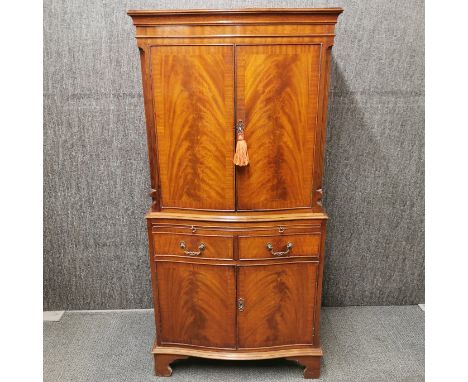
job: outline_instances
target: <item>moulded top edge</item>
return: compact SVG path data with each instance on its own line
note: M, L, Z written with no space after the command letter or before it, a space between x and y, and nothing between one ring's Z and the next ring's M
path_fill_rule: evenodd
M130 10L126 13L130 16L155 16L174 15L172 16L181 15L205 15L212 14L210 15L235 14L313 14L334 14L338 15L344 12L342 8L337 7L335 8L255 8L233 9L189 9L167 10Z
M174 212L162 212L164 211L156 212L150 211L145 216L146 219L168 219L202 221L240 223L252 223L266 221L274 222L275 221L300 220L328 220L328 215L323 212L292 213L256 214L250 214L246 215L241 213L221 214L186 213Z

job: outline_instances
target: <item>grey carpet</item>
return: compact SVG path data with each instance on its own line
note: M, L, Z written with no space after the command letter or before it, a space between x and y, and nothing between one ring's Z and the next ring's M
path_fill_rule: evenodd
M387 306L383 307L353 307L323 308L322 338L325 355L322 364L321 381L328 382L400 382L424 381L424 313L418 306ZM44 382L125 381L154 381L152 359L150 352L153 340L153 322L152 310L102 313L66 312L61 321L44 323ZM188 359L175 363L172 379L165 381L285 381L302 380L302 369L292 362L280 360L231 362L197 359Z

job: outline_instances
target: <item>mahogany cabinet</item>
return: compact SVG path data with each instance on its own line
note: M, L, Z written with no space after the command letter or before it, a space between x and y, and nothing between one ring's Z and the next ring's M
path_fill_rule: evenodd
M327 216L321 205L323 163L329 75L335 25L341 8L323 9L258 9L222 10L128 11L136 28L136 40L140 52L151 179L152 208L147 215L149 247L156 329L156 339L153 349L156 375L171 376L170 362L190 356L235 360L283 358L294 360L305 366L305 378L319 377L322 352L319 332L325 234ZM247 145L249 164L235 166L233 158L240 142Z

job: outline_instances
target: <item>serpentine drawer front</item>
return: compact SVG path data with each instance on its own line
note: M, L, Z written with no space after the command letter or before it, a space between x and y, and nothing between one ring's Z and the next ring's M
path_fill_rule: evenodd
M212 236L192 234L166 233L154 233L154 250L155 256L169 255L196 258L233 259L233 236Z
M273 9L128 11L136 30L136 43L141 64L150 176L149 192L152 202L147 218L152 292L157 336L152 350L156 376L171 376L171 362L190 356L217 359L240 360L287 358L305 366L304 378L319 378L322 353L320 338L320 315L327 216L322 206L322 183L332 48L340 8L320 9Z
M239 236L239 259L272 259L310 256L308 257L318 257L320 249L321 239L320 233L308 234L271 235L251 236Z

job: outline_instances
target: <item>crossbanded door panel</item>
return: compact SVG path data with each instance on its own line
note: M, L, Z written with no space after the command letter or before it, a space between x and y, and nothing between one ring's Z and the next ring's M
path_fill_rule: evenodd
M162 261L157 263L157 286L159 302L160 324L158 335L162 344L178 344L219 348L236 348L236 303L235 270L233 266L226 266Z
M316 287L318 263L307 262L270 265L249 266L239 267L238 276L238 298L242 298L243 304L242 311L238 311L238 348L254 348L291 345L312 345L314 340L314 317L316 294Z
M234 210L234 166L232 162L234 147L234 90L233 47L224 45L174 46L155 46L151 48L151 70L157 146L162 208L181 208L213 210Z
M320 74L321 44L279 45L246 45L236 46L236 119L245 121L245 136L248 146L250 165L236 168L237 210L257 210L286 209L310 207L312 203L315 140L317 125Z

